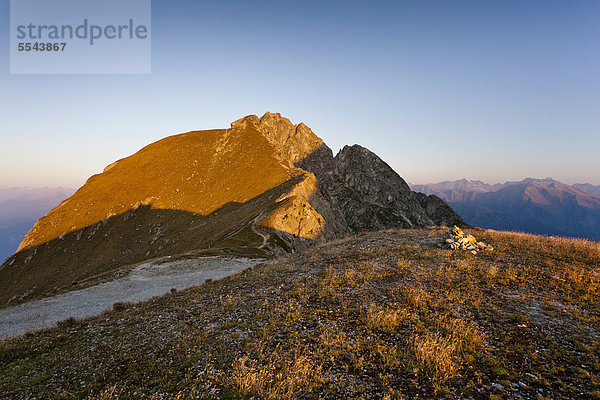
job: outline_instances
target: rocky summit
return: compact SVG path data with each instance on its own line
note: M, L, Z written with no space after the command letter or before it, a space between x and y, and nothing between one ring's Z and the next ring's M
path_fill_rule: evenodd
M460 225L465 223L440 199L424 203L395 171L375 154L358 145L344 147L337 155L305 124L294 124L279 114L268 112L261 117L250 115L233 122L230 128L192 132L171 136L146 146L135 154L111 164L101 173L93 176L74 194L39 220L22 241L16 254L7 259L0 268L0 305L13 304L71 289L98 279L102 279L122 268L147 260L170 255L227 253L263 257L292 252L357 232L399 227L414 228L449 222Z

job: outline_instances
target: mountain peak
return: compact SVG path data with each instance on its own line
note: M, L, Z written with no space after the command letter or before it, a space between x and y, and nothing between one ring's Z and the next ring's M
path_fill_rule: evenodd
M42 295L67 283L114 270L119 267L162 256L192 252L234 251L263 256L290 252L361 231L399 227L421 227L433 224L427 213L436 211L441 203L428 201L425 211L402 178L374 153L359 145L347 146L334 158L330 148L303 123L294 124L280 114L267 112L261 117L250 115L234 121L229 129L190 132L165 138L149 145L132 155L112 164L103 172L92 177L74 194L39 220L23 240L17 253L0 267L0 304L27 290L28 281L22 280L19 287L5 277L16 271L23 275L43 269L45 276L43 283L26 296Z
M339 153L344 154L362 154L366 155L375 154L363 146L356 144L353 145L346 145L341 149Z
M546 185L555 183L559 183L562 184L562 182L560 182L550 177L542 178L534 178L528 177L519 182L505 182L505 185L510 184L516 183L525 184L541 184Z
M356 144L351 146L344 146L335 157L335 173L344 181L347 186L352 188L361 200L377 206L368 208L366 214L360 201L354 205L351 199L345 199L346 219L353 230L373 230L387 228L385 221L388 215L391 221L398 226L411 227L429 225L433 223L424 210L416 200L407 184L391 167L375 154L362 146Z
M267 140L280 154L282 160L290 161L294 165L307 157L324 144L323 140L313 133L311 129L303 123L294 124L288 119L284 117L279 113L267 112L260 118L255 115L249 115L235 121L231 124L232 129L239 128L245 129L246 127L251 126L260 131Z

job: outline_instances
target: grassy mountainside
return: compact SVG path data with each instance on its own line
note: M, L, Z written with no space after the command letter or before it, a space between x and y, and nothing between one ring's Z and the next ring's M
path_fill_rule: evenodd
M92 225L115 215L120 215L141 205L150 205L156 209L172 209L207 215L223 205L232 201L243 203L288 180L293 170L277 162L275 157L276 151L262 134L254 127L250 125L240 129L200 131L171 136L147 146L135 154L111 164L100 174L93 176L71 197L38 221L21 244L19 250L45 243L60 236Z
M17 252L0 265L0 307L11 306L41 297L79 288L124 273L130 266L159 256L212 251L216 248L223 251L270 255L296 251L359 232L393 228L416 228L434 225L428 214L456 217L454 220L442 219L438 223L461 223L460 219L442 200L421 206L404 180L387 164L372 152L358 145L346 146L334 158L332 150L303 123L295 124L281 115L267 112L261 117L250 115L232 122L229 129L197 131L171 136L148 145L136 153L110 165L100 174L93 176L69 198L38 220L22 241Z
M600 248L598 243L491 231L467 230L497 250L478 254L440 249L436 244L446 231L437 229L393 230L362 234L333 242L260 265L232 277L135 305L115 304L115 310L85 321L65 321L55 328L0 343L0 399L32 398L153 399L208 398L442 398L600 398Z
M22 251L13 256L0 270L0 307L10 306L35 299L85 287L127 272L127 266L133 266L141 261L168 255L177 255L186 253L205 254L210 253L241 255L252 257L269 257L286 248L287 244L278 238L282 233L264 226L253 226L254 222L267 212L285 207L285 202L277 201L281 196L287 194L297 184L303 181L304 176L300 175L244 203L229 202L206 216L179 210L163 210L142 206L53 240L46 244Z

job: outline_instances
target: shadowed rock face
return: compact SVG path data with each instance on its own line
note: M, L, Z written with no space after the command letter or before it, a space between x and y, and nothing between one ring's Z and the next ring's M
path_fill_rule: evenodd
M260 118L253 115L245 117L233 123L232 127L249 125L257 127L270 144L277 150L277 157L280 162L290 168L296 168L307 174L306 180L299 184L291 194L286 196L287 202L279 208L268 215L260 224L279 230L281 234L291 244L295 235L310 239L317 243L349 235L351 233L341 213L332 202L331 198L324 189L326 185L320 175L321 169L313 168L314 160L332 160L331 151L320 138L315 135L312 130L302 123L295 125L278 113L267 112Z
M322 145L319 149L297 164L301 169L314 173L318 179L321 194L331 205L335 215L334 221L343 221L345 226L338 228L352 233L396 227L414 228L428 226L434 224L413 196L407 184L390 166L369 150L358 145L346 146L334 157L332 151L326 145Z
M428 216L436 225L454 226L463 227L461 228L469 227L457 213L441 199L435 195L427 195L423 193L413 192L415 197Z
M93 176L72 196L39 220L23 240L18 251L0 267L0 304L17 297L17 302L45 295L64 286L119 267L166 255L194 252L209 249L266 256L299 250L311 245L346 236L356 232L396 227L421 227L434 224L401 177L375 154L358 145L347 146L336 155L304 124L295 125L279 114L267 113L260 118L252 114L233 122L229 129L191 132L168 137L145 147L135 154L111 164L100 174Z
M414 198L408 185L393 169L376 155L367 149L358 145L344 147L334 158L335 172L347 186L349 190L348 195L338 195L339 203L349 225L353 231L376 230L395 227L411 228L432 225L432 221Z

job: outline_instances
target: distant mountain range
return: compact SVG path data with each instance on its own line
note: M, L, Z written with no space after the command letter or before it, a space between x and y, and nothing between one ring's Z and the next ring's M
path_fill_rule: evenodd
M36 188L14 187L8 188L0 189L0 262L4 260L15 252L18 246L28 231L39 218L55 207L72 194L74 190L67 188Z
M574 187L588 192L594 194L598 196L600 196L600 185L593 185L585 183L583 184L577 184L571 185Z
M508 182L501 184L487 184L481 181L472 181L466 179L421 185L410 185L414 191L430 195L434 194L444 200L470 225L501 230L513 230L540 234L579 237L600 240L600 187L589 184L568 185L550 178L542 179L528 178L518 182Z

